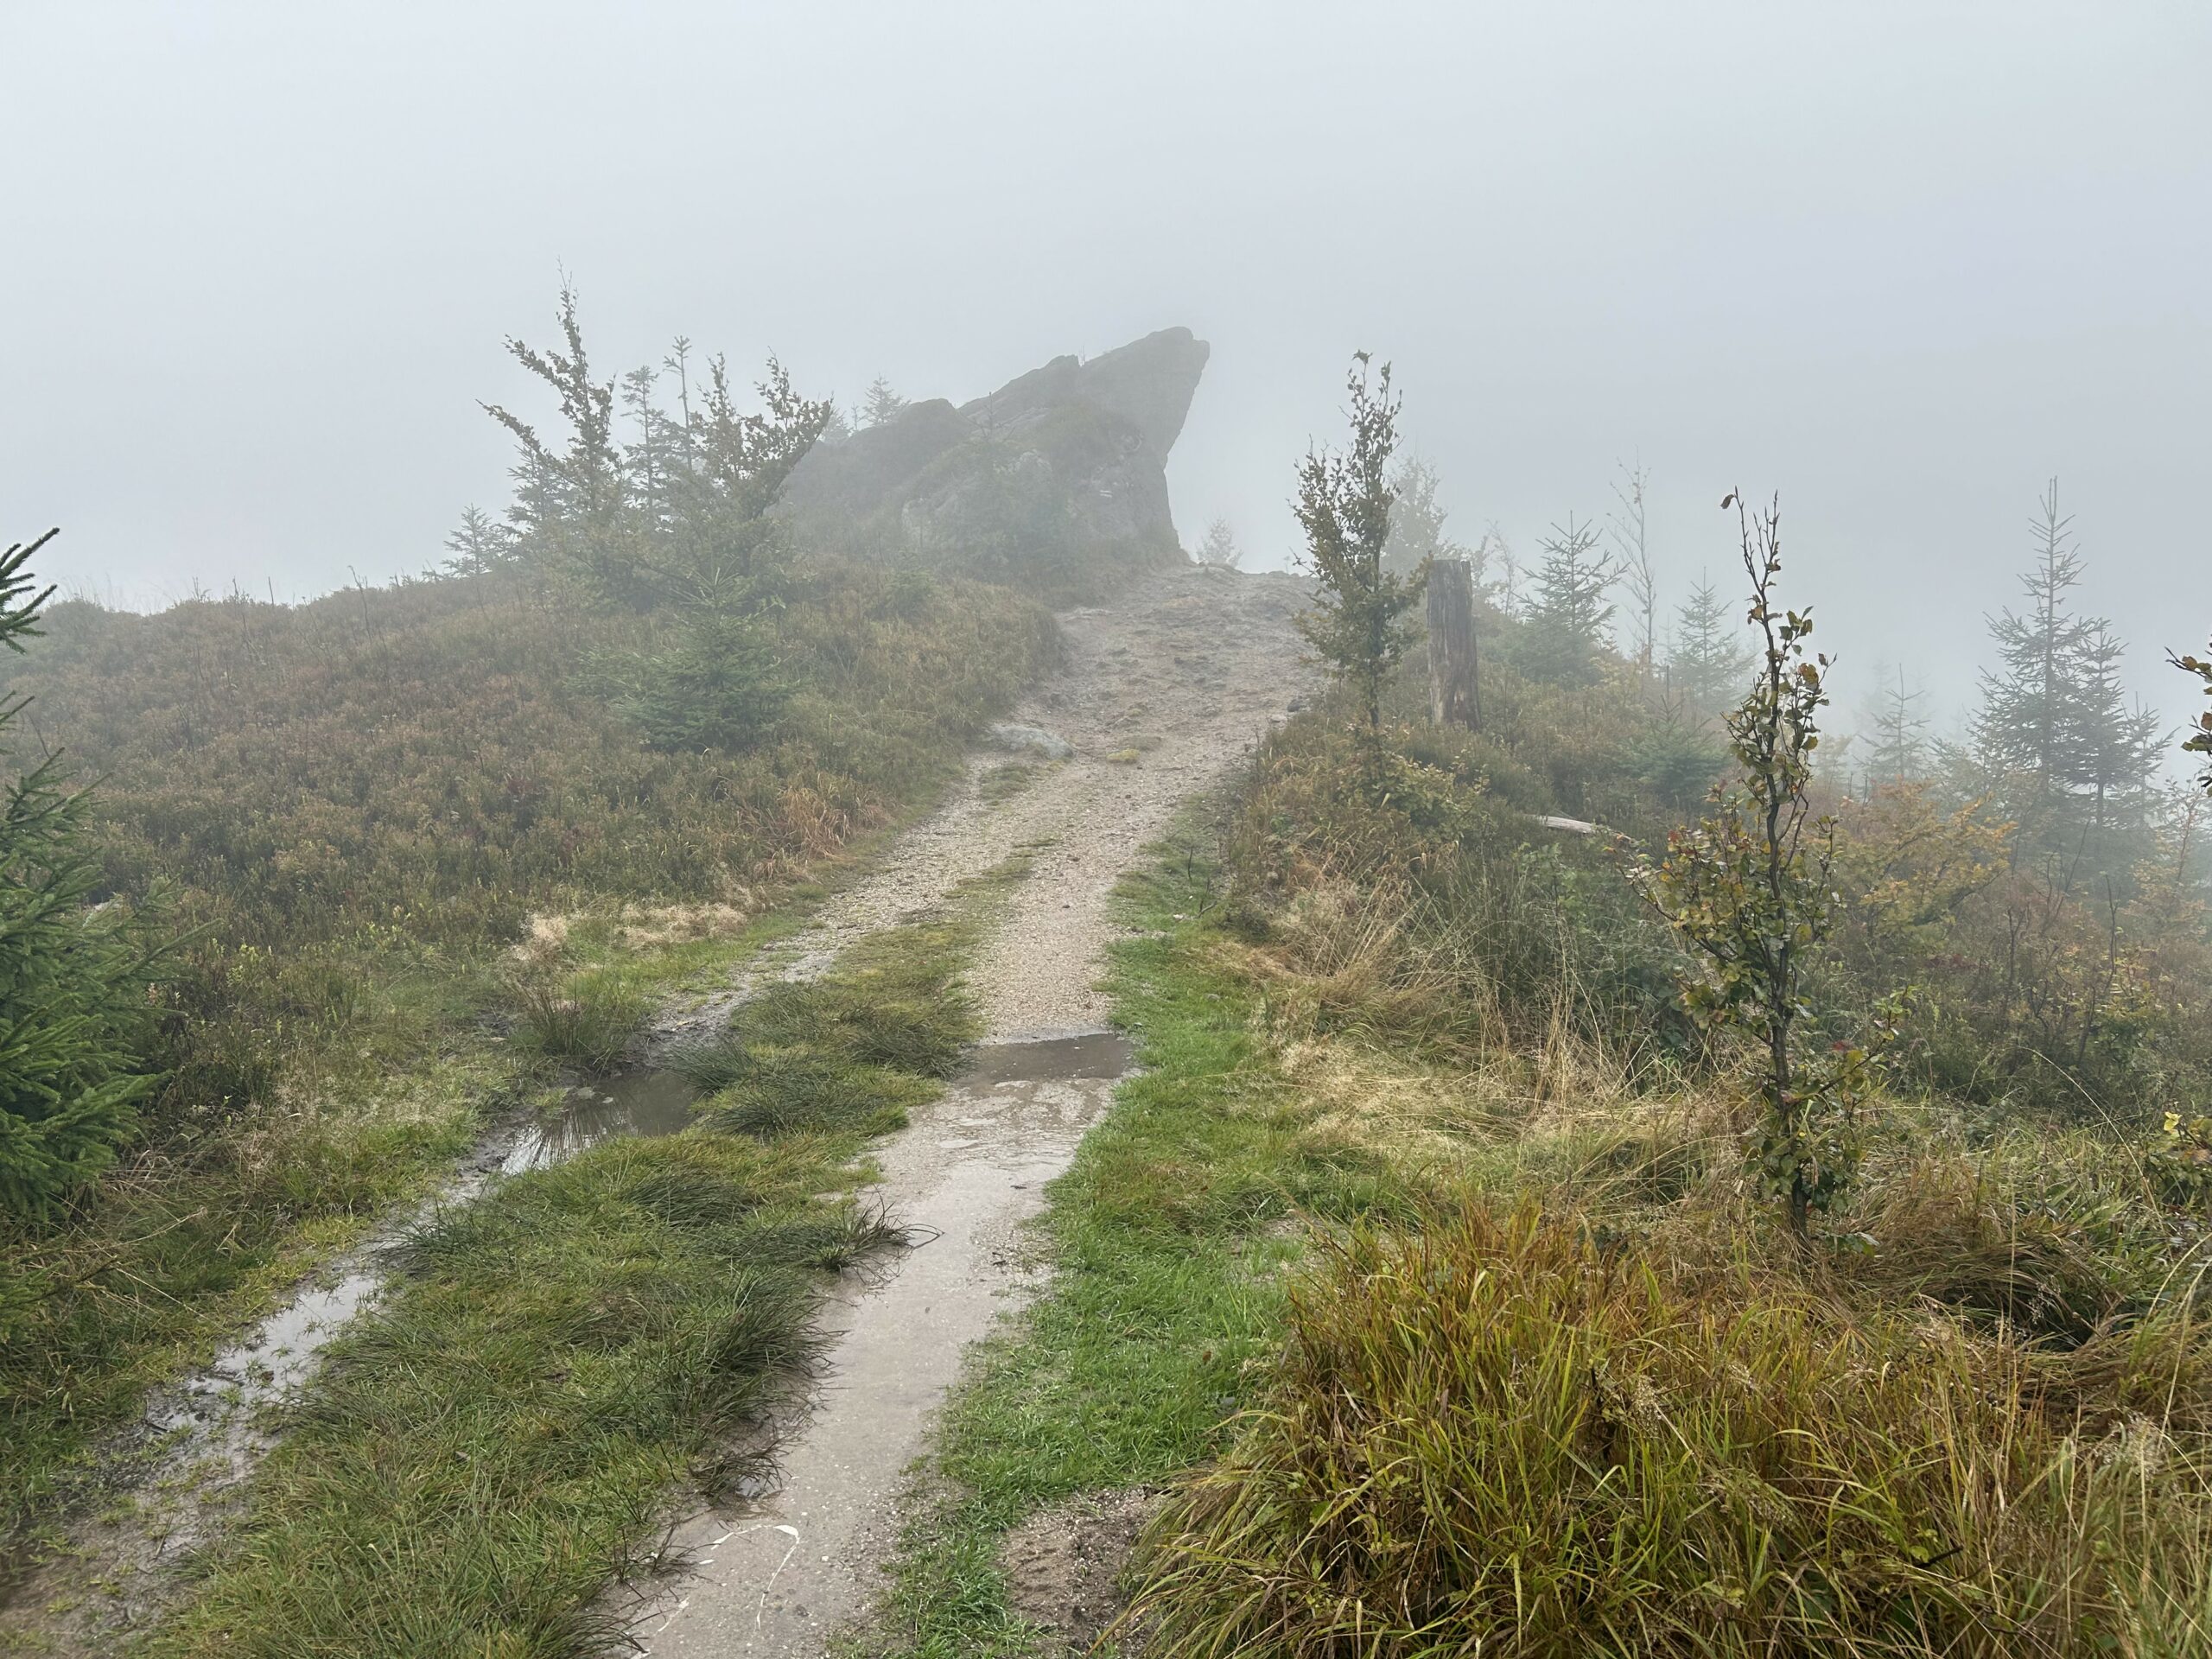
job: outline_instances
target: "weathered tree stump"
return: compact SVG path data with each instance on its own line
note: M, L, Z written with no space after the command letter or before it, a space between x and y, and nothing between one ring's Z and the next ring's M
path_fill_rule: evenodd
M1438 726L1458 725L1472 730L1480 728L1471 569L1465 560L1438 560L1431 565L1427 588L1427 624L1432 723Z

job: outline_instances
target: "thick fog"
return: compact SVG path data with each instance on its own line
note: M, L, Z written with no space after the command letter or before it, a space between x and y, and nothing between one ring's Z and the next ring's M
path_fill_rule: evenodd
M2112 614L2134 647L2137 686L2178 719L2185 690L2158 659L2212 628L2205 479L2212 446L2212 12L2198 5L1967 6L1109 4L330 4L9 0L0 10L9 137L0 155L0 539L65 526L45 575L124 603L232 585L290 597L429 566L464 504L499 505L508 445L477 404L523 394L501 337L544 338L565 268L604 372L657 358L679 331L748 371L774 351L807 391L853 401L879 372L911 396L971 396L1046 358L1187 323L1215 352L1171 472L1185 541L1224 515L1262 564L1290 554L1292 464L1312 436L1332 436L1347 355L1360 347L1395 361L1410 442L1436 465L1465 538L1495 522L1524 556L1553 519L1605 512L1617 460L1652 469L1654 543L1669 589L1733 557L1724 490L1782 491L1796 593L1819 603L1821 637L1857 670L1901 658L1954 711L1970 688L1986 610L2007 600L2037 493L2055 473L2090 563L2084 605Z

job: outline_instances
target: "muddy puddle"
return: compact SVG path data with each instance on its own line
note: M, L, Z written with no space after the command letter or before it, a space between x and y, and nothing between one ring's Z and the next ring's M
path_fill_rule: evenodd
M502 1173L515 1173L556 1163L612 1138L661 1136L676 1133L689 1124L697 1090L673 1071L647 1068L620 1074L594 1085L578 1085L569 1090L568 1103L558 1114L525 1130L501 1164Z
M283 1397L311 1376L329 1339L372 1299L383 1281L381 1274L364 1265L341 1272L333 1281L302 1288L292 1301L263 1320L242 1341L219 1351L207 1370L185 1380L153 1405L148 1422L160 1433L204 1427L232 1413Z
M185 1431L170 1462L226 1453L238 1462L259 1446L262 1439L249 1426L255 1408L285 1399L311 1379L332 1337L374 1300L387 1276L379 1255L396 1235L387 1234L340 1259L321 1281L310 1284L214 1357L209 1367L163 1391L148 1411L148 1427L162 1434ZM611 1138L671 1135L687 1125L696 1091L672 1071L642 1069L591 1084L574 1085L558 1114L524 1128L492 1167L506 1175L550 1166ZM488 1168L462 1176L408 1220L410 1226L427 1221L439 1209L474 1200L486 1185Z
M1102 1030L1047 1038L986 1045L975 1050L955 1086L970 1090L990 1089L1003 1084L1083 1080L1109 1080L1121 1077L1129 1071L1134 1052L1130 1039L1121 1033Z

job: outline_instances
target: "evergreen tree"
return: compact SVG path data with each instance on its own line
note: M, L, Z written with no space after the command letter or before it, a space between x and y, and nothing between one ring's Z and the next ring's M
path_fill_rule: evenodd
M443 543L450 556L442 563L439 574L456 580L485 575L510 566L514 557L512 538L507 528L472 505L464 508L461 523Z
M679 339L662 367L676 384L677 409L660 407L655 371L637 369L620 380L620 407L633 429L629 443L616 441L617 384L592 378L572 289L563 289L558 313L563 346L545 353L510 340L510 353L556 394L568 433L554 442L501 407L486 407L517 439L516 499L507 515L512 553L556 577L579 585L594 601L662 614L677 636L672 645L599 667L656 744L667 747L730 747L758 738L788 692L775 667L772 621L791 582L791 551L772 509L789 475L825 428L831 405L798 396L780 364L770 359L757 413L741 410L723 359L707 359L703 383L695 382L688 340Z
M626 493L621 457L614 435L614 385L594 380L582 336L574 289L563 283L556 314L566 349L541 352L511 336L505 343L510 355L555 392L569 433L567 443L556 450L543 442L533 427L499 404L482 405L514 437L521 452L513 470L518 492L509 522L529 551L542 560L592 563L591 542L604 538L618 522Z
M154 1085L140 1058L149 1014L149 960L141 925L119 906L91 906L102 873L87 834L88 794L72 789L56 754L14 776L0 804L0 1215L20 1224L39 1222L111 1163L135 1126L136 1107ZM36 591L28 562L56 533L50 531L29 545L12 545L0 559L0 643L20 653L53 589ZM10 734L29 699L0 701L0 742Z
M1909 688L1903 668L1897 668L1893 684L1886 680L1870 719L1867 778L1875 787L1897 786L1920 781L1926 776L1929 756L1927 734L1929 720L1921 711L1926 693Z
M2125 645L2105 619L2096 618L2085 632L2077 661L2075 722L2082 764L2076 782L2101 869L2120 868L2147 848L2148 825L2157 806L2156 776L2160 765L2164 735L2157 714L2130 697L2124 683Z
M1382 561L1385 569L1404 577L1417 578L1431 560L1468 560L1478 564L1475 575L1479 587L1481 550L1471 551L1444 533L1447 512L1437 500L1440 479L1433 466L1416 456L1408 456L1395 469L1389 479L1393 493L1389 537Z
M2073 714L2075 665L2090 625L2072 614L2069 594L2082 580L2082 562L2070 540L2070 518L2060 517L2055 479L2031 526L2037 545L2037 563L2021 580L2029 603L2024 615L2008 609L1987 622L1999 665L1981 674L1982 703L1971 733L1980 762L1992 772L2015 779L2012 804L2022 810L2023 828L2041 833L2068 779L2079 772L2082 759Z
M2142 850L2159 753L2156 715L2128 705L2120 675L2125 648L2104 618L2076 614L2069 596L2084 571L2053 480L2031 524L2037 556L2021 583L2028 603L2022 613L2008 609L1988 622L1999 663L1981 676L1981 703L1970 732L1975 762L2018 830L2012 844L2016 856L2056 858L2086 874L2124 874Z
M1675 635L1669 659L1669 674L1673 688L1699 715L1710 715L1732 706L1742 696L1751 665L1751 650L1738 627L1730 603L1722 598L1708 576L1703 576L1675 613Z
M1300 466L1295 512L1308 538L1304 566L1319 582L1312 606L1297 618L1299 629L1337 679L1353 691L1372 760L1379 760L1381 694L1383 683L1412 643L1414 631L1405 614L1421 594L1421 580L1383 569L1393 501L1388 473L1395 442L1399 401L1390 396L1390 365L1384 365L1370 389L1368 353L1359 353L1347 380L1352 439L1345 453L1311 450Z
M1217 517L1209 524L1205 537L1195 556L1196 562L1202 565L1224 569L1236 569L1241 563L1243 554L1236 541L1232 528L1225 518Z
M1543 554L1521 645L1523 666L1532 677L1572 686L1594 683L1602 677L1601 653L1609 645L1607 626L1614 609L1605 596L1617 575L1611 562L1599 551L1598 532L1592 525L1577 524L1571 514L1564 525L1554 525L1552 536L1539 543Z
M909 400L896 392L886 378L879 375L868 387L861 413L865 425L870 427L880 426L895 417L907 407Z

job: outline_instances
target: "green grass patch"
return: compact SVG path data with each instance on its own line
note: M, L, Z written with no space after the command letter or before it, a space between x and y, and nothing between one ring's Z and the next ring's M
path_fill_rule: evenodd
M671 1065L704 1094L701 1121L725 1133L769 1136L797 1131L881 1133L904 1126L906 1110L935 1095L938 1083L951 1075L978 1031L975 1003L954 970L975 942L976 907L987 900L993 882L987 880L949 914L873 935L849 950L831 974L816 982L773 985L736 1010L727 1030L677 1052Z
M1010 761L993 767L983 773L980 784L980 794L986 802L998 804L1015 798L1031 787L1046 769L1031 762Z
M686 1482L718 1492L765 1470L764 1410L785 1396L811 1360L818 1277L891 1239L896 1225L854 1195L868 1137L933 1093L972 1034L975 1014L960 981L974 934L973 906L868 938L816 982L785 987L741 1008L726 1039L684 1057L690 1075L714 1090L693 1128L663 1140L611 1141L556 1166L512 1178L423 1232L405 1250L404 1274L381 1307L334 1348L331 1369L254 1480L245 1524L218 1552L188 1604L147 1645L153 1655L367 1655L546 1659L602 1651L619 1637L599 1603L607 1583L648 1566L672 1494Z

